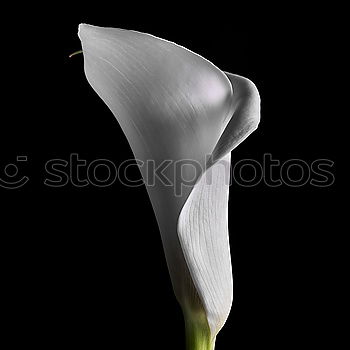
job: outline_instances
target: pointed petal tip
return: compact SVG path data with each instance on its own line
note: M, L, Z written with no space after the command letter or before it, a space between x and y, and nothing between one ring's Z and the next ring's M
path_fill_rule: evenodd
M92 34L101 32L101 30L105 29L105 28L97 26L84 23L80 23L78 27L78 36L82 41L83 37L85 37L87 33Z
M82 39L82 33L86 31L89 27L95 27L93 26L85 23L81 23L80 25L79 23L78 30L78 36L80 39L81 41Z
M104 27L82 23L78 25L78 36L81 41L83 41L89 37L90 38L102 38L107 36L114 35L126 32L130 31L129 30L118 28Z

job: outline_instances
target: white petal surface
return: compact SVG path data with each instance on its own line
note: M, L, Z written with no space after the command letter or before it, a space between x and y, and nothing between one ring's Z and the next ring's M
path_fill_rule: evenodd
M226 320L230 310L232 301L232 277L228 229L228 204L230 169L230 152L205 172L194 187L181 212L178 222L178 233L182 249L194 284L204 307L212 336L216 335Z
M140 168L158 223L169 270L175 294L183 308L202 308L205 312L213 339L228 316L232 299L232 280L228 233L228 166L230 159L229 152L257 127L259 121L260 101L256 87L247 79L221 71L211 63L200 56L178 45L147 34L119 29L80 25L79 32L84 54L84 69L89 83L114 114L127 138L136 159L146 162L152 158L157 168L165 159L173 161L163 172L171 183L169 187L157 178L152 186L147 182L148 174L146 168ZM183 188L181 195L175 195L176 175L174 161L190 159L200 164L203 171L195 173L193 167L185 168L183 175L186 179L193 178L191 185ZM211 184L206 182L211 177Z

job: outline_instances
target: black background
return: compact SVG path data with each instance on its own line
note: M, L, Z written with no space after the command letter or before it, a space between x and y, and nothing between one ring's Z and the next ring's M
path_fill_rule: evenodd
M232 153L233 161L249 158L261 161L265 152L282 161L297 158L309 163L322 157L334 161L332 172L336 175L335 134L329 124L330 114L327 71L335 41L329 25L330 13L325 9L312 10L287 8L257 9L220 8L174 4L168 7L109 4L98 3L92 6L83 3L75 8L70 5L31 6L16 12L16 20L3 29L2 81L7 88L3 94L1 122L1 171L19 155L27 155L28 161L17 166L31 180L19 190L0 189L3 227L1 231L2 282L5 329L13 344L21 342L47 348L72 346L104 348L153 349L184 349L183 316L173 295L157 226L145 189L141 187L129 189L117 183L104 189L96 186L51 188L44 185L46 160L56 158L68 160L73 152L89 162L99 158L107 158L118 164L133 157L131 151L114 117L88 84L84 75L82 54L69 59L69 54L81 48L76 29L80 22L142 31L173 41L202 55L223 70L244 76L256 83L261 95L262 105L260 128ZM233 185L230 196L230 235L234 281L234 301L229 319L217 338L217 349L247 349L265 346L274 349L304 346L310 347L334 341L334 260L336 226L334 213L336 182L332 186L321 188L307 184L301 187L269 187L263 184L248 188Z

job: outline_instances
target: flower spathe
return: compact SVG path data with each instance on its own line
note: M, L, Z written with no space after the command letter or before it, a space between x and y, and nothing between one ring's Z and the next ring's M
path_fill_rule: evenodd
M140 32L111 28L104 28L82 24L78 28L83 50L85 75L90 84L116 117L130 145L136 159L143 161L152 160L156 166L167 160L172 160L163 173L172 185L166 185L157 177L154 184L145 183L158 223L168 266L175 294L184 312L188 334L193 339L188 342L188 348L201 349L213 348L216 336L228 317L232 301L232 278L228 230L228 208L230 152L258 126L260 115L260 98L255 85L246 78L223 72L206 59L174 43ZM174 187L177 182L175 167L176 161L190 159L200 165L201 172L193 167L184 167L181 175L187 179L194 179L189 185L182 187L180 195L176 194ZM147 179L147 168L140 167L141 175ZM206 181L209 175L211 182Z

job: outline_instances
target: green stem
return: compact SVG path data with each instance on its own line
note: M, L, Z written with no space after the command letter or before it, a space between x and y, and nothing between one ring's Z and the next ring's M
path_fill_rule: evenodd
M186 350L214 350L215 344L215 337L214 340L211 336L209 326L205 314L202 312L197 313L185 314L185 321L186 343Z
M77 51L69 55L69 59L70 58L78 54L83 53L83 52L84 51L80 50L78 51Z

